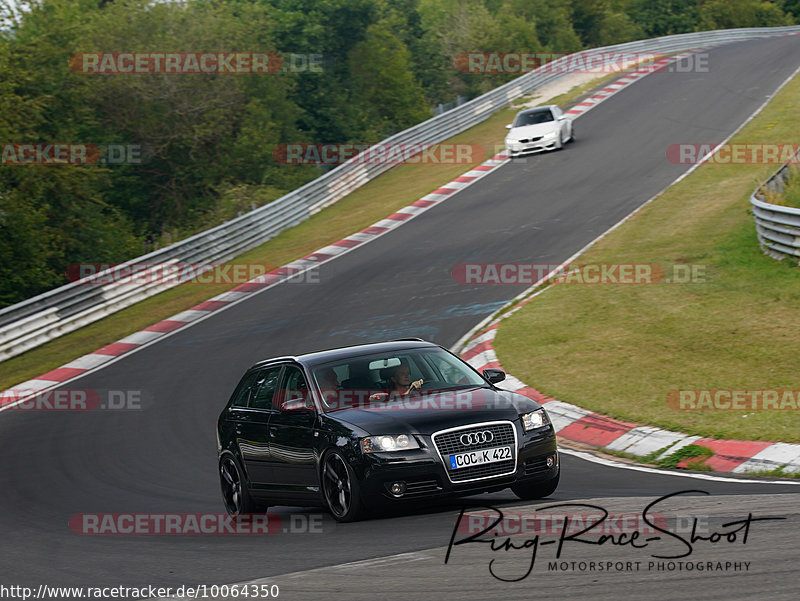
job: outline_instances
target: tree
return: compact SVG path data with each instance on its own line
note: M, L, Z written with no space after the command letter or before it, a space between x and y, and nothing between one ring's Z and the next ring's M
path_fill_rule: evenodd
M572 17L573 27L584 45L590 47L595 47L601 45L602 39L602 29L604 21L610 12L609 0L572 0Z
M598 37L599 46L604 46L616 44L643 39L646 35L640 26L632 20L630 16L626 14L617 12L613 12L606 15L602 21L600 33Z
M782 10L793 18L794 23L800 23L800 0L777 0L776 3Z
M771 27L791 24L791 20L784 14L780 7L771 2L760 0L712 0L703 5L700 10L700 28L704 30L709 29L724 29L742 27Z
M358 103L364 107L363 128L369 132L368 141L372 142L415 124L432 116L425 101L422 88L415 79L409 65L410 53L400 40L382 23L369 26L365 39L352 50L349 58L352 86Z
M690 32L695 30L699 19L697 5L699 0L632 0L630 4L629 13L632 19L645 33L647 37L655 37Z
M14 303L64 282L68 265L81 262L119 261L142 251L142 246L134 235L132 225L123 212L108 203L104 193L109 187L109 170L96 166L52 165L18 165L7 155L8 160L0 169L0 304ZM16 144L93 143L91 132L95 122L89 108L91 93L82 81L72 81L67 67L67 58L76 38L82 10L90 7L62 2L28 4L23 20L15 19L0 39L0 140L6 152Z

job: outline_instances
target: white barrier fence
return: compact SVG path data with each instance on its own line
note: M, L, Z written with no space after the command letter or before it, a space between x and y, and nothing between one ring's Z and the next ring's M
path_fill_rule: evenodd
M466 130L539 87L570 74L566 66L583 57L588 64L592 57L631 54L660 55L757 38L800 33L800 27L739 29L683 34L593 49L560 58L455 108L387 138L370 149L273 202L230 221L172 245L112 268L98 277L117 283L121 275L141 268L146 272L154 266L184 263L218 263L227 261L247 250L257 246L332 204L394 166L391 162L369 159L374 147L382 151L388 146L434 145ZM86 279L73 282L0 310L0 361L10 358L177 285L179 280L166 282L159 278L143 284L88 284Z
M788 259L800 263L800 208L795 208L777 205L766 202L766 192L781 193L790 175L791 165L797 165L800 160L800 149L793 158L788 161L760 187L752 194L750 199L760 245L764 252L777 259Z

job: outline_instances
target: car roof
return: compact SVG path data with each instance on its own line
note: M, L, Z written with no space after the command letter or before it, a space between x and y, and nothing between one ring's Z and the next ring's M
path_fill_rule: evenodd
M540 112L547 110L551 110L557 106L555 105L544 105L526 109L519 112L518 115L529 114Z
M303 364L310 367L318 364L376 353L393 352L406 349L421 348L440 348L436 344L419 339L406 339L386 342L363 344L311 352L295 356L283 356L266 359L254 364L251 369L279 361L291 361Z

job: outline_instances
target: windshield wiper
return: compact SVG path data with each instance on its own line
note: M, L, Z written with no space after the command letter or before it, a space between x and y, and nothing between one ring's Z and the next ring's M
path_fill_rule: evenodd
M456 390L476 388L488 388L488 385L474 384L455 384L453 385L439 387L428 389L422 389L423 392L428 391L433 391Z

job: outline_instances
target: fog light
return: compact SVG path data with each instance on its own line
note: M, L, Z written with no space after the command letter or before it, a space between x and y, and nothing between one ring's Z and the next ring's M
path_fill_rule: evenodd
M547 468L552 468L556 465L556 460L555 456L551 455L546 458L546 464Z
M390 489L391 494L395 496L402 496L406 490L406 486L405 482L396 482L391 484Z

